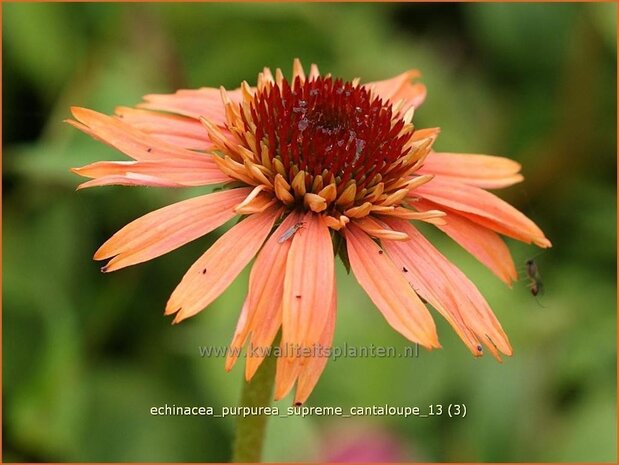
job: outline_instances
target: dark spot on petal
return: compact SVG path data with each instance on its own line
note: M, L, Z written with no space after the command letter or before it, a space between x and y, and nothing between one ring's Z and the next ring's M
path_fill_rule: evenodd
M298 299L302 298L301 297L301 295L296 295L295 297Z
M202 271L202 274L206 274L207 270L205 267Z
M483 352L483 347L481 345L477 345L477 351L479 352Z
M153 149L149 147L148 149L147 147L147 152L149 152L149 154L152 150Z
M302 404L302 403L297 401L297 402L294 403L295 406L301 406Z
M403 273L404 272L408 272L408 270L404 265L402 268Z
M379 250L378 253L382 255L384 253L383 250Z

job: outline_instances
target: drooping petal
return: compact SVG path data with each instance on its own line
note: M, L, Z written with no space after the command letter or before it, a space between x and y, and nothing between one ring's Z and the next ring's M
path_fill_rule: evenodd
M352 271L360 284L391 326L411 341L419 343L427 348L440 347L433 319L425 306L392 261L369 236L352 222L344 229L347 246L348 255Z
M236 362L240 354L247 335L248 321L248 312L247 297L243 304L239 317L233 338L228 351L225 364L225 370L230 371Z
M223 235L191 266L168 300L165 312L166 315L177 313L173 323L177 323L196 314L217 298L231 283L255 255L262 245L270 231L275 221L281 213L281 208L273 207L265 212L252 215L241 221Z
M176 203L154 211L131 222L115 234L99 248L93 258L99 260L114 257L102 270L107 272L116 270L127 266L146 261L164 254L200 237L217 228L235 216L234 208L250 192L250 188L239 188L205 195Z
M266 348L270 347L282 323L282 302L287 258L292 240L279 241L281 237L302 219L302 214L294 210L284 220L267 241L257 257L250 274L248 298L249 316L248 334L251 331L250 344L246 365L245 376L247 380L251 379L262 362L266 353Z
M366 84L366 86L373 88L375 93L382 98L395 103L401 100L405 101L402 111L405 112L411 107L419 107L425 99L426 93L426 88L424 84L411 82L422 74L417 70L409 70L391 79L373 82Z
M140 176L146 176L144 185L154 185L149 183L149 179L159 180L164 187L167 181L169 187L212 185L232 180L221 171L208 155L202 160L167 160L145 161L109 161L97 162L78 168L73 168L72 171L79 175L100 180L96 183L83 183L80 188L96 185L103 185L116 184L114 178L122 179L126 178L130 181L134 180L137 182L130 185L139 185Z
M513 160L504 157L474 154L443 153L431 152L429 156L425 159L423 167L419 169L417 173L438 174L444 178L487 189L494 189L506 187L521 182L524 178L520 173L521 165Z
M262 363L264 359L270 352L274 341L281 326L282 318L282 309L281 300L278 300L276 306L268 309L273 311L271 313L263 312L264 320L254 320L254 327L251 334L246 363L245 368L245 377L246 381L251 380Z
M294 210L286 217L275 231L268 239L258 254L250 274L249 283L249 289L242 315L239 320L243 319L245 324L237 326L237 334L234 339L243 344L251 333L250 346L247 353L246 372L246 379L250 380L261 363L277 332L281 325L281 305L285 272L286 260L291 241L278 242L279 238L291 227L299 221L303 216ZM232 368L231 364L226 366L227 371Z
M517 272L510 252L506 244L498 234L465 218L449 210L445 215L445 223L436 226L444 232L488 268L509 286L518 278ZM431 202L420 200L415 203L415 208L421 211L429 211L438 207Z
M280 345L280 357L277 359L276 366L275 387L274 400L280 400L288 394L292 388L303 368L302 361L304 360L300 357L295 357L298 347L294 347L287 343L281 342Z
M298 347L304 347L318 339L326 323L331 301L334 284L334 256L331 238L328 226L322 221L322 216L308 211L303 218L304 226L294 234L286 263L286 270L283 293L282 336L282 343Z
M145 133L162 140L172 145L187 149L207 151L213 149L214 145L208 137L208 133L203 126L198 120L188 117L159 112L127 107L118 107L115 111L116 115L129 125Z
M383 247L416 291L444 316L474 355L481 355L479 343L482 341L498 359L495 346L505 354L511 355L511 348L507 338L500 324L486 302L472 282L446 258L417 230L408 222L397 219L385 219L386 223L393 228L406 232L411 239L405 242L382 241Z
M331 294L324 312L317 311L317 307L307 309L314 313L309 316L313 319L311 323L317 331L310 331L308 336L302 344L292 341L285 341L283 337L281 347L282 353L277 363L276 386L275 393L278 400L286 396L297 380L298 382L295 403L300 404L309 396L328 360L328 351L331 346L334 331L336 306L336 293L335 278L333 274L331 286L323 287L326 293L330 287ZM332 253L332 248L329 244L329 253Z
M220 89L212 88L201 88L199 89L185 89L179 90L173 94L152 94L144 96L144 102L138 105L139 108L169 112L196 119L203 117L220 126L224 126L226 119L225 108L223 103ZM241 89L236 89L231 91L227 91L227 96L234 102L242 102L242 93Z
M299 405L305 402L313 390L329 359L329 352L332 345L335 327L336 315L336 291L334 286L333 296L326 325L316 345L316 349L312 356L303 367L298 377L297 387L295 395L295 404Z
M72 106L71 111L77 121L67 120L68 123L81 130L92 137L105 143L134 159L141 161L169 159L202 160L206 157L202 154L171 145L157 138L147 134L125 123L119 119L88 109Z
M527 243L534 243L541 247L550 247L551 243L536 224L509 204L496 196L480 188L436 176L432 181L425 184L412 191L411 195L419 196L439 205L441 210L445 211L444 207L451 209L463 216L480 225L499 233Z

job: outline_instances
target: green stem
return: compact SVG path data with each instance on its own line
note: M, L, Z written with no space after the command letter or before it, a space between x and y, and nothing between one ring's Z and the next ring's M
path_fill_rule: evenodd
M237 417L236 434L233 449L232 462L239 463L260 462L266 431L267 415L249 415ZM240 406L245 407L263 407L270 406L273 395L276 361L276 357L272 354L266 357L250 382L244 382Z

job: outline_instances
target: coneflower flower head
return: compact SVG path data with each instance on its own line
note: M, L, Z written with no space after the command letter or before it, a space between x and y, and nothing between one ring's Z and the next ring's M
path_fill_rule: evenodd
M175 187L221 184L227 189L167 206L132 222L107 241L95 254L95 259L111 259L102 271L111 271L159 256L207 233L239 214L244 216L191 266L169 299L165 312L177 323L199 312L217 298L254 257L247 294L232 343L231 355L249 341L245 378L251 379L281 328L282 355L278 359L275 398L282 398L297 383L295 402L305 402L326 364L325 350L331 346L335 327L336 301L334 255L339 254L391 326L405 337L428 348L440 347L434 323L425 301L445 317L475 356L483 355L483 345L500 361L500 353L511 355L508 339L489 307L472 282L428 242L409 220L425 221L440 228L509 285L518 276L508 250L498 233L547 248L551 244L534 222L484 189L505 187L522 180L519 164L501 157L438 153L431 151L439 129L415 129L412 123L413 113L425 97L425 86L410 81L420 75L412 70L390 80L366 84L321 75L313 64L307 77L299 61L295 60L291 79L265 68L252 88L245 82L234 91L212 89L184 90L171 95L148 95L138 109L118 108L117 119L75 107L73 125L134 158L134 162L99 162L74 171L92 179L80 187L113 184ZM236 355L229 356L225 368L234 366Z

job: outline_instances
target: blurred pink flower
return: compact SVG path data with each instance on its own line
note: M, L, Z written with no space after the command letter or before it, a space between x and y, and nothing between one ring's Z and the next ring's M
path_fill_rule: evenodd
M394 433L376 426L359 426L341 427L329 432L324 444L324 450L321 460L327 463L362 463L385 462L410 462L412 458L405 441Z

